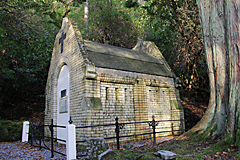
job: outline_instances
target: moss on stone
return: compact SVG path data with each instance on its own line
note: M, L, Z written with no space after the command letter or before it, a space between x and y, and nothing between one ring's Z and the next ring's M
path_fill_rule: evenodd
M109 152L100 159L102 160L115 160L115 156L118 155L113 151L111 151Z
M170 100L170 102L171 110L178 109L179 109L179 106L177 100Z
M102 105L101 100L100 98L91 97L90 100L92 105L90 106L92 106L94 110L102 110L103 109Z
M76 148L77 148L78 151L85 152L86 150L86 146L77 144Z
M205 132L198 137L199 140L206 140L211 139L213 134L218 128L217 124L215 125L214 126L214 122L212 122Z
M239 143L240 139L240 129L237 129L236 137L235 142L235 146L239 146L239 145L240 141Z

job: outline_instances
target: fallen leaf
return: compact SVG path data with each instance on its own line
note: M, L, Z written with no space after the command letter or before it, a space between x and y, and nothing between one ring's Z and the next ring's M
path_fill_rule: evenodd
M216 155L214 156L218 158L220 156L221 155Z
M228 152L223 152L224 155L228 155Z

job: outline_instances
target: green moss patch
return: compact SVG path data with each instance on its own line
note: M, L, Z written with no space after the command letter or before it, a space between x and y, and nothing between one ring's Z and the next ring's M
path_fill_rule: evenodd
M155 156L154 153L160 150L165 150L170 151L176 154L177 154L177 159L179 160L206 159L240 159L240 155L238 150L237 149L233 143L232 145L230 141L226 139L217 141L207 141L199 140L196 135L193 136L189 136L179 140L175 139L165 142L155 145L157 146L148 145L146 146L128 149L116 151L117 150L113 151L116 152L115 160L135 159L146 160L150 160L159 159L159 157Z
M103 109L102 106L101 99L99 98L91 97L90 99L92 106L94 109L95 110L102 110Z
M92 97L84 97L83 100L83 108L87 109L91 108L93 110L101 110L103 109L102 105L101 100L100 98Z
M118 150L120 151L115 151L116 153L115 160L126 160L130 159L128 160L132 159L131 160L133 159L152 160L160 159L153 154L154 153L144 151L136 150Z
M179 106L177 100L170 100L171 111L172 110L179 109Z
M86 146L77 144L76 148L78 151L85 152L86 150Z

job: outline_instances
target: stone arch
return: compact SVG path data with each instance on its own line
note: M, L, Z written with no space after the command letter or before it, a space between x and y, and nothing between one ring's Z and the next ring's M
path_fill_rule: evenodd
M60 70L57 83L57 95L54 96L57 98L57 107L56 111L57 115L57 125L64 126L66 126L68 123L70 116L70 96L69 92L70 88L70 82L69 69L67 65L63 65ZM59 128L58 126L57 131L57 136L60 140L61 139L65 140L67 137L66 133L65 128Z
M61 69L64 65L67 65L69 70L69 77L71 77L71 68L72 70L71 64L68 58L66 57L61 57L59 60L59 61L56 66L54 70L53 68L53 78L52 82L53 90L53 102L52 107L54 107L50 110L52 110L51 116L52 120L53 118L54 124L57 124L57 95L56 97L57 93L57 90L58 80ZM71 94L70 92L69 94Z

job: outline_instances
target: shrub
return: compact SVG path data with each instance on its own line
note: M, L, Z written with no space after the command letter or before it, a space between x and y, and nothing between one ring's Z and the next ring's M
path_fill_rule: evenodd
M21 139L22 131L22 122L15 122L8 120L0 120L0 142L2 142L17 141Z

